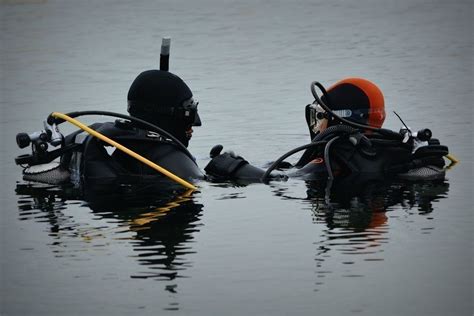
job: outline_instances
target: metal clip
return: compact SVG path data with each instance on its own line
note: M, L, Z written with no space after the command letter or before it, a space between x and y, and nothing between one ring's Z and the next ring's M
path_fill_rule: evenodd
M153 138L161 138L162 136L158 133L152 131L148 131L148 134L147 132L146 137Z

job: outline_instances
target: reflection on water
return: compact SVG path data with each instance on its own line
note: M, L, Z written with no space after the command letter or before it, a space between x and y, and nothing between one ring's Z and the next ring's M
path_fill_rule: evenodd
M388 235L390 227L390 212L395 211L394 217L417 214L432 219L433 203L446 197L449 190L449 184L446 180L430 182L411 182L389 181L378 179L362 179L347 179L334 183L329 188L326 181L307 183L307 197L305 201L309 203L313 219L313 223L326 226L315 243L316 247L316 292L322 286L327 275L333 273L333 267L326 263L333 256L332 252L337 252L342 261L342 265L355 265L357 260L368 261L384 261L384 244L390 242ZM284 189L275 189L274 194L285 199L296 199L286 193ZM363 274L354 273L354 269L342 269L347 272L341 276L346 277L363 277ZM420 227L420 233L429 234L435 227Z
M203 205L194 203L192 193L188 191L158 192L149 185L133 189L129 186L122 186L123 191L116 188L106 196L105 191L87 192L69 187L60 188L38 184L18 184L16 190L18 196L19 220L32 220L38 222L47 222L49 226L49 235L54 239L50 245L57 257L75 257L77 252L84 252L92 247L96 248L107 247L112 243L126 243L132 246L134 253L130 256L147 269L133 273L130 278L150 278L167 281L186 276L183 271L193 263L185 256L193 253L192 244L195 233L199 231L199 220ZM63 214L63 209L73 204L83 204L92 210L95 221L84 221L75 216ZM166 291L176 292L176 285L166 285ZM86 196L86 203L73 200ZM143 194L125 194L125 192L143 192Z
M163 280L173 280L179 277L183 277L182 273L180 272L191 266L191 262L184 257L188 254L194 253L191 246L193 239L193 234L199 231L199 219L202 209L202 205L195 204L189 196L185 195L179 195L173 200L154 209L141 214L135 217L130 220L130 229L136 233L135 241L133 245L134 249L137 253L136 257L139 263L148 267L152 271L139 273L131 276L135 278L157 278ZM174 291L174 286L168 286L169 291Z
M62 244L61 239L66 236L71 237L78 237L77 225L74 220L74 217L64 214L63 211L67 206L66 199L75 199L76 192L70 188L61 188L53 186L37 184L25 185L27 184L18 184L16 191L19 196L18 204L19 210L19 220L33 220L37 222L43 222L48 223L49 230L49 234L55 241L51 244L60 248ZM59 254L59 248L54 252Z
M161 194L150 186L133 187L120 186L84 191L69 187L59 187L34 184L18 184L16 189L18 197L19 219L48 224L48 232L53 241L49 245L56 257L74 260L94 260L93 255L101 252L106 254L112 252L115 245L127 245L132 250L126 256L139 264L144 269L137 269L129 276L133 279L151 279L163 282L165 292L176 297L178 293L176 278L191 277L184 272L194 265L187 255L195 253L193 240L201 225L200 221L203 205L195 203L191 192L180 190L169 191ZM449 185L446 181L422 183L388 182L372 179L360 183L351 181L333 183L329 190L324 182L306 182L307 192L302 202L309 206L313 223L324 227L315 241L315 291L319 291L328 281L328 276L335 273L344 278L364 277L366 272L359 272L360 261L370 262L384 261L384 245L390 242L389 236L391 212L397 217L406 215L432 217L433 202L447 197ZM75 204L91 213L93 220L84 220L65 211ZM274 187L274 194L284 199L295 199L281 186ZM165 310L179 310L179 305L174 297ZM435 227L420 227L421 233L430 233ZM334 257L347 269L334 267ZM142 194L127 194L131 192L139 192Z

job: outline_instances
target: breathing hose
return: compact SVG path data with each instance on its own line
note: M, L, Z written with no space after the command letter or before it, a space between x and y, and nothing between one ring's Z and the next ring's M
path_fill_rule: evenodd
M61 119L70 123L78 127L93 136L113 146L134 158L140 161L161 173L172 180L180 184L189 189L194 190L198 190L195 186L181 178L172 173L164 168L156 164L144 157L98 132L94 130L75 119L65 114L57 112L52 112L50 117Z
M298 147L286 153L276 160L267 170L260 180L265 181L273 170L285 159L294 154L305 149L322 145L327 144L327 146L334 141L339 138L339 136L335 136L329 140L326 140L333 134L340 133L349 134L356 131L354 128L346 125L336 125L328 128L322 132L317 134L313 139L311 143ZM325 157L325 162L330 160ZM329 169L328 172L332 172ZM297 164L297 165L301 162L298 162Z
M331 146L336 140L340 138L340 136L336 136L329 141L325 147L324 152L324 156L325 164L328 174L328 178L329 180L333 180L334 178L332 171L330 162L329 151Z
M318 142L313 142L296 148L286 153L276 160L266 171L263 175L261 179L263 182L266 181L271 172L285 159L290 156L298 152L311 147L318 146L322 145L327 143L327 141L316 141Z
M145 127L160 134L165 136L173 141L179 149L183 151L193 162L196 162L194 158L184 145L176 138L168 132L159 127L144 120L134 117L118 113L105 111L77 111L64 114L72 118L88 115L98 115L115 117L124 119L129 120ZM50 115L47 119L48 124L57 123L55 124L60 124L66 120L57 118Z

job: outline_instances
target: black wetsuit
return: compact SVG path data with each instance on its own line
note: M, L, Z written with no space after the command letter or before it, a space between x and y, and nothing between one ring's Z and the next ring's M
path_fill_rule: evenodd
M62 166L70 169L72 180L84 182L100 181L139 182L166 179L162 174L142 162L88 134L78 131L66 136L66 144L78 144L77 148L62 156L61 161ZM138 128L129 122L117 121L113 122L92 124L91 128L155 163L183 179L188 180L201 179L205 177L191 155L183 150L169 139L157 133Z

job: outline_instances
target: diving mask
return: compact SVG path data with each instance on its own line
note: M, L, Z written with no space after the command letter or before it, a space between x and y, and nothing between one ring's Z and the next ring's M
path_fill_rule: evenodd
M181 112L182 110L182 117L185 122L186 123L192 126L201 126L202 124L199 116L197 107L199 103L192 98L189 99L183 102Z
M308 124L311 131L316 134L316 133L321 132L327 128L328 122L328 117L329 117L327 113L319 104L313 103L307 106L307 114Z
M317 102L315 102L307 106L307 119L309 127L314 133L321 132L328 127L328 123L333 121L337 117L348 119L356 123L365 124L369 118L370 115L378 117L384 117L385 113L383 109L365 109L361 108L351 109L351 106L345 109L332 110L330 113L326 112Z
M155 105L157 104L128 100L128 112L136 116L139 115L142 117L150 115L153 116L155 115L171 117L173 120L183 122L185 126L201 126L202 123L198 114L198 109L197 109L199 102L195 101L193 98L189 98L181 103L181 106L173 107L162 107ZM135 109L132 111L131 109Z

